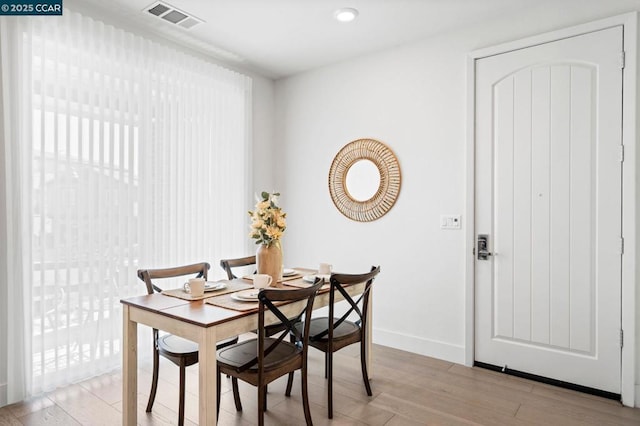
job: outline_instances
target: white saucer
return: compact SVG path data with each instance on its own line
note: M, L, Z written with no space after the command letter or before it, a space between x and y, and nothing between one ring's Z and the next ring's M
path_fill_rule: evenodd
M285 268L284 270L283 268L283 277L287 277L292 276L297 274L298 272L294 269Z
M227 284L224 282L218 282L206 281L204 291L207 292L216 291L221 290L227 288Z

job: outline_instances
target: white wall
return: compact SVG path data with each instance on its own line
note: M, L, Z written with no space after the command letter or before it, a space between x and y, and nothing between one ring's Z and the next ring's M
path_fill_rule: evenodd
M253 74L253 118L252 116L253 128L252 134L253 142L253 150L252 154L253 160L252 180L253 184L253 190L250 195L253 201L253 193L259 193L264 190L273 190L275 186L275 180L274 165L275 157L273 148L274 144L275 120L275 83L271 80ZM249 220L247 216L247 227L249 224Z
M465 346L464 231L439 230L440 214L463 214L465 207L465 161L467 93L466 80L467 54L476 49L633 10L640 9L640 1L563 0L552 7L536 8L413 44L316 70L278 81L276 88L277 121L276 140L280 161L277 178L289 224L284 241L285 264L290 265L312 265L322 261L332 262L336 270L354 272L366 271L371 264L380 264L382 272L375 288L374 319L374 340L378 343L463 363ZM327 175L333 157L344 144L367 136L388 144L398 157L402 171L402 188L397 204L386 216L372 223L356 223L345 218L334 208L328 192ZM463 229L470 218L462 217ZM640 383L640 371L635 382Z

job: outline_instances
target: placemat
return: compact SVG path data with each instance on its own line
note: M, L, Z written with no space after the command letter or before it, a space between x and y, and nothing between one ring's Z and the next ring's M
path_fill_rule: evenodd
M220 307L234 310L239 311L249 311L258 309L258 302L249 302L237 301L231 298L231 295L227 294L205 300L205 303Z
M258 309L258 302L240 301L231 298L231 294L226 294L224 295L215 295L218 297L209 298L204 302L206 303L220 307L244 312ZM288 287L306 288L312 285L300 279L294 282L289 282L282 287L278 287L285 289ZM330 284L328 283L321 286L318 293L323 293L330 290ZM275 302L276 307L284 302Z
M257 310L259 306L259 302L245 301L239 301L232 298L230 293L212 298L207 299L205 302L206 303L220 307L234 310L239 311L248 311ZM274 302L274 306L279 306L285 302ZM285 288L287 287L280 287Z
M289 282L285 285L298 288L305 288L309 287L313 284L311 283L300 279L298 280L293 282ZM330 283L329 283L325 281L325 284L321 286L319 291L322 291L330 288Z
M162 294L169 296L191 301L206 299L213 297L235 292L254 287L250 284L237 280L222 280L217 282L223 282L227 284L227 288L215 291L205 292L203 296L193 297L190 293L186 293L182 288L166 290L162 291Z
M287 282L287 285L289 285L288 281L291 281L300 279L305 275L312 273L315 273L316 270L307 269L303 268L291 268L293 269L297 272L296 274L289 276L284 277L280 280L277 281L280 282ZM248 275L241 277L245 280L253 282L253 275Z
M313 269L297 268L295 269L302 272L302 276L301 276L295 280L289 281L285 285L300 288L304 288L311 287L312 283L304 280L303 277L307 275L316 275L317 270ZM328 289L330 286L329 280L325 278L325 283L320 289L320 291Z

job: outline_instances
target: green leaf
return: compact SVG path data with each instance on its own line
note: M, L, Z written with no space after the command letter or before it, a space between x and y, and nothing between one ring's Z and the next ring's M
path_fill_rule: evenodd
M261 194L262 197L264 201L268 200L269 198L269 194L267 192L263 191Z

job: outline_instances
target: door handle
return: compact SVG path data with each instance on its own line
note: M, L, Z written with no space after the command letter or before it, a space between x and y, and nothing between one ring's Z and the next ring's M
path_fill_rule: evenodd
M494 254L489 251L488 246L489 235L485 234L479 234L477 240L477 260L488 260L490 256Z

